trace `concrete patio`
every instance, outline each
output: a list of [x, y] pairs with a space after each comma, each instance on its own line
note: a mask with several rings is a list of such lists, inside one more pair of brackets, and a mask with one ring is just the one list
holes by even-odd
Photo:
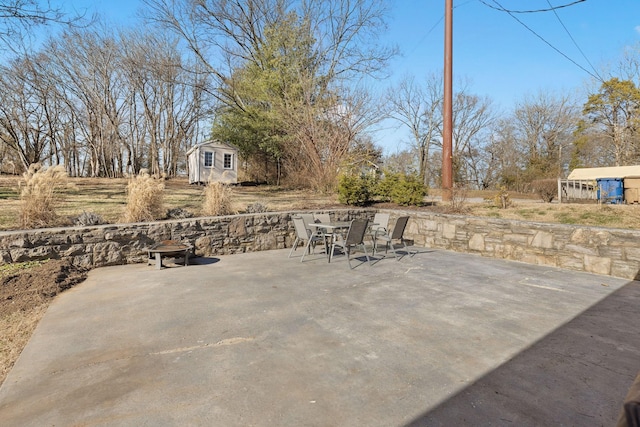
[[195, 265], [159, 269], [143, 264], [101, 268], [91, 272], [87, 281], [57, 297], [0, 390], [0, 425], [7, 426], [187, 426], [459, 426], [518, 425], [592, 426], [615, 425], [626, 391], [640, 369], [640, 282], [422, 248], [417, 255], [397, 261], [391, 257], [349, 271], [344, 257], [328, 264], [322, 253], [300, 260], [287, 257], [289, 249], [194, 259]]

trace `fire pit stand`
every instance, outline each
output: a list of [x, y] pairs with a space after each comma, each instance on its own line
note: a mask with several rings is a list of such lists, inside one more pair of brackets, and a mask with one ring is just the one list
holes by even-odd
[[162, 269], [162, 257], [183, 257], [185, 266], [187, 266], [189, 262], [189, 257], [192, 246], [184, 244], [177, 241], [170, 240], [166, 240], [151, 246], [148, 250], [148, 265], [152, 264], [155, 260], [156, 269]]

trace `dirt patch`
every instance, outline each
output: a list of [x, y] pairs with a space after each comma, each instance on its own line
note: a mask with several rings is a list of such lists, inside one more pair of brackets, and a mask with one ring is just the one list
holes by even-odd
[[86, 278], [88, 271], [78, 268], [63, 260], [51, 260], [41, 264], [20, 266], [22, 268], [0, 270], [0, 386], [4, 381], [7, 374], [12, 368], [53, 298], [64, 290], [72, 287], [81, 282]]
[[63, 260], [51, 260], [40, 265], [27, 269], [18, 271], [0, 279], [0, 316], [4, 317], [18, 311], [24, 311], [51, 300], [61, 292], [74, 286], [84, 280], [87, 275], [87, 270], [80, 269]]

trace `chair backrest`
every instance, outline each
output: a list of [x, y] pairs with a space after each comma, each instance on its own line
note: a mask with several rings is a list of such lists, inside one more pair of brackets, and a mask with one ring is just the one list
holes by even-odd
[[310, 235], [306, 226], [305, 221], [301, 216], [294, 216], [292, 219], [293, 221], [296, 234], [299, 239], [309, 239]]
[[398, 217], [391, 236], [392, 239], [402, 239], [405, 228], [409, 219], [409, 216]]
[[346, 239], [346, 245], [355, 245], [362, 244], [368, 227], [368, 219], [356, 219], [351, 222]]
[[375, 213], [373, 223], [378, 225], [375, 225], [371, 227], [374, 229], [378, 229], [382, 228], [387, 229], [390, 215], [387, 213]]
[[322, 223], [327, 223], [331, 222], [330, 215], [327, 213], [317, 213], [313, 214], [314, 219]]
[[308, 230], [308, 235], [310, 236], [318, 231], [318, 230], [307, 225], [315, 222], [314, 218], [312, 214], [299, 214], [299, 215], [303, 220], [304, 225], [307, 230]]

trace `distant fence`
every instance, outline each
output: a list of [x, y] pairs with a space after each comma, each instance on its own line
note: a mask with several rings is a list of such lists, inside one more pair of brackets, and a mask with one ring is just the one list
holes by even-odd
[[584, 200], [595, 201], [597, 200], [597, 184], [595, 180], [578, 180], [558, 179], [558, 201], [561, 202], [584, 201]]

